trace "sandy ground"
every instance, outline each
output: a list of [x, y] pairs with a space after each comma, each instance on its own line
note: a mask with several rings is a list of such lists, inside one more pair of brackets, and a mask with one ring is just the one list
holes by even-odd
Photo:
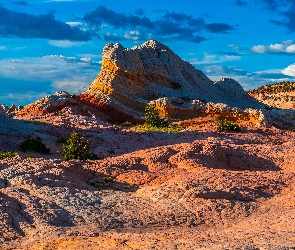
[[[294, 158], [295, 140], [295, 132], [273, 128], [258, 128], [250, 124], [242, 124], [242, 131], [238, 133], [217, 131], [213, 122], [198, 123], [176, 134], [134, 131], [128, 128], [106, 123], [93, 114], [88, 116], [79, 115], [76, 109], [65, 108], [62, 112], [38, 117], [24, 117], [20, 120], [0, 116], [0, 149], [17, 151], [19, 143], [29, 135], [40, 136], [51, 150], [51, 155], [42, 155], [35, 153], [21, 153], [13, 158], [0, 161], [0, 249], [178, 249], [295, 249], [295, 162]], [[94, 152], [101, 156], [101, 160], [74, 161], [63, 162], [57, 152], [63, 145], [55, 143], [58, 138], [67, 137], [73, 131], [77, 131], [89, 139]], [[111, 177], [113, 182], [106, 182], [104, 177]]]

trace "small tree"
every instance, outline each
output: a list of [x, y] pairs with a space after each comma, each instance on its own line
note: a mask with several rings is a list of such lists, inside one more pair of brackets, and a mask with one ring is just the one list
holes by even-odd
[[72, 132], [68, 140], [66, 145], [63, 145], [63, 151], [58, 153], [62, 156], [62, 160], [69, 160], [76, 159], [80, 160], [93, 159], [98, 159], [98, 156], [90, 151], [90, 144], [89, 140], [86, 139], [76, 132]]
[[159, 111], [155, 109], [156, 108], [150, 106], [146, 106], [145, 111], [145, 124], [149, 126], [160, 128], [164, 127], [168, 127], [169, 126], [169, 122], [165, 119], [160, 118], [159, 113]]

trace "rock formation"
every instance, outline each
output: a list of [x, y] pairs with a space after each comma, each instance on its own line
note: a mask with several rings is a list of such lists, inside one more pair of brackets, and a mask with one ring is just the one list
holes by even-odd
[[3, 116], [4, 115], [5, 117], [7, 110], [8, 112], [8, 107], [6, 105], [2, 104], [1, 106], [0, 104], [0, 115]]
[[65, 91], [59, 91], [55, 93], [55, 94], [43, 97], [42, 99], [38, 100], [33, 103], [26, 106], [20, 110], [19, 109], [18, 115], [20, 116], [30, 114], [44, 114], [52, 112], [59, 110], [63, 108], [67, 105], [70, 104], [75, 103], [75, 101], [69, 93]]
[[[119, 44], [108, 44], [104, 47], [102, 57], [102, 67], [101, 71], [88, 90], [83, 94], [78, 96], [82, 100], [89, 100], [93, 103], [98, 102], [100, 106], [102, 102], [124, 113], [127, 113], [137, 118], [142, 118], [144, 107], [150, 102], [161, 104], [158, 108], [163, 116], [182, 118], [196, 117], [197, 115], [192, 111], [199, 108], [197, 103], [207, 102], [222, 103], [232, 107], [245, 108], [257, 108], [262, 106], [255, 99], [250, 97], [236, 81], [232, 79], [222, 79], [214, 83], [201, 71], [196, 69], [190, 64], [184, 61], [178, 56], [168, 47], [157, 41], [150, 40], [140, 46], [136, 46], [130, 49], [125, 48]], [[166, 98], [165, 106], [161, 105], [163, 102], [161, 98]], [[196, 100], [201, 100], [201, 102], [196, 102]], [[187, 110], [183, 109], [187, 106]]]
[[[97, 117], [79, 115], [75, 112], [64, 112], [74, 110], [77, 106], [68, 106], [60, 110], [65, 115], [59, 116], [52, 113], [39, 116], [33, 123], [22, 120], [0, 117], [0, 154], [5, 151], [17, 151], [19, 155], [12, 158], [0, 159], [0, 250], [73, 249], [77, 250], [114, 249], [118, 250], [133, 249], [247, 249], [294, 250], [295, 242], [295, 160], [294, 156], [295, 144], [295, 132], [276, 128], [258, 128], [250, 123], [239, 133], [220, 133], [206, 126], [202, 132], [198, 127], [184, 130], [176, 134], [135, 131], [125, 127], [103, 123]], [[102, 156], [100, 160], [78, 161], [80, 160], [62, 161], [57, 152], [62, 150], [64, 145], [57, 143], [57, 139], [67, 138], [73, 130], [83, 134], [91, 143], [93, 152]], [[18, 144], [28, 136], [40, 136], [42, 140], [51, 150], [51, 155], [42, 155], [34, 152], [26, 153], [18, 151]], [[105, 177], [113, 180], [106, 183]], [[108, 153], [111, 148], [115, 153]]]
[[184, 61], [165, 45], [156, 41], [150, 40], [144, 44], [128, 49], [119, 44], [108, 44], [104, 47], [102, 55], [102, 66], [101, 71], [86, 92], [76, 96], [71, 96], [68, 92], [60, 91], [51, 96], [47, 96], [27, 106], [17, 113], [18, 117], [28, 114], [44, 114], [58, 111], [68, 105], [77, 105], [87, 109], [92, 109], [91, 113], [98, 112], [103, 118], [113, 122], [138, 121], [143, 119], [145, 106], [152, 105], [159, 111], [162, 117], [167, 117], [172, 120], [211, 116], [236, 121], [249, 121], [266, 126], [274, 125], [285, 128], [295, 127], [295, 111], [287, 110], [269, 110], [265, 108], [265, 104], [261, 103], [244, 91], [241, 85], [233, 79], [225, 78], [213, 82], [201, 71], [196, 69], [190, 64]]
[[279, 83], [271, 84], [259, 87], [260, 88], [249, 91], [249, 94], [260, 102], [266, 105], [270, 109], [274, 108], [289, 109], [295, 110], [295, 82], [281, 82]]

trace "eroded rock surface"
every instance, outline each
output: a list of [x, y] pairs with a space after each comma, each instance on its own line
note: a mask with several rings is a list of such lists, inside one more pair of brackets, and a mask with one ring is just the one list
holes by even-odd
[[[247, 108], [260, 107], [259, 103], [253, 98], [249, 96], [237, 82], [232, 79], [222, 79], [214, 83], [201, 71], [196, 69], [190, 64], [184, 61], [180, 58], [168, 47], [163, 44], [153, 40], [150, 40], [140, 46], [136, 46], [130, 49], [125, 48], [119, 44], [108, 44], [104, 47], [102, 57], [102, 68], [100, 73], [86, 92], [80, 97], [83, 99], [95, 98], [108, 104], [125, 113], [129, 113], [138, 118], [142, 117], [144, 108], [150, 101], [165, 97], [174, 101], [174, 99], [182, 100], [188, 107], [185, 117], [196, 116], [190, 112], [194, 105], [193, 100], [201, 100], [206, 102], [223, 103], [232, 107]], [[160, 106], [165, 110], [169, 109], [174, 109], [174, 113], [165, 114], [171, 116], [183, 116], [183, 107], [178, 109], [174, 104], [174, 107], [170, 107]]]
[[[220, 133], [215, 129], [208, 126], [202, 129], [192, 127], [176, 134], [135, 131], [107, 123], [94, 114], [77, 114], [79, 107], [74, 106], [61, 109], [62, 116], [51, 113], [35, 116], [22, 116], [23, 121], [5, 117], [5, 123], [0, 123], [1, 129], [7, 127], [5, 134], [0, 133], [1, 145], [1, 150], [10, 149], [13, 141], [16, 145], [25, 138], [27, 134], [40, 136], [51, 150], [51, 155], [28, 154], [19, 152], [19, 156], [9, 159], [0, 160], [0, 249], [176, 249], [292, 249], [295, 245], [295, 209], [294, 166], [295, 132], [273, 128], [259, 128], [247, 123], [243, 124], [241, 133]], [[104, 159], [93, 161], [61, 161], [57, 151], [62, 149], [62, 144], [55, 144], [58, 138], [67, 137], [73, 130], [82, 134], [91, 141], [92, 150]], [[17, 133], [11, 128], [27, 124], [27, 128]], [[107, 183], [104, 177], [111, 177], [113, 181]]]
[[29, 114], [36, 115], [50, 113], [55, 111], [59, 111], [60, 110], [68, 105], [75, 103], [75, 101], [69, 93], [65, 91], [59, 91], [54, 94], [47, 96], [44, 97], [39, 100], [38, 100], [31, 104], [27, 105], [23, 108], [22, 108], [17, 112], [19, 116], [26, 115], [31, 115]]

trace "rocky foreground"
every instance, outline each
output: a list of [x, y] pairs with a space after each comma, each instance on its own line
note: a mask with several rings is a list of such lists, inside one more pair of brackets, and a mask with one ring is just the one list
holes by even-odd
[[[2, 115], [0, 123], [0, 150], [18, 151], [17, 145], [29, 135], [39, 135], [51, 150], [51, 155], [40, 155], [36, 153], [21, 153], [13, 158], [0, 160], [0, 249], [174, 249], [295, 249], [295, 162], [294, 158], [295, 142], [295, 132], [272, 127], [268, 128], [258, 127], [250, 123], [241, 123], [242, 132], [217, 132], [215, 119], [197, 119], [186, 122], [187, 128], [177, 134], [135, 131], [119, 125], [112, 125], [100, 119], [98, 114], [82, 111], [76, 106], [67, 106], [58, 112], [31, 116], [22, 116], [21, 120]], [[89, 139], [95, 153], [101, 156], [101, 160], [73, 161], [62, 161], [57, 151], [62, 149], [62, 144], [56, 144], [57, 139], [68, 136], [73, 131], [77, 131]]]

